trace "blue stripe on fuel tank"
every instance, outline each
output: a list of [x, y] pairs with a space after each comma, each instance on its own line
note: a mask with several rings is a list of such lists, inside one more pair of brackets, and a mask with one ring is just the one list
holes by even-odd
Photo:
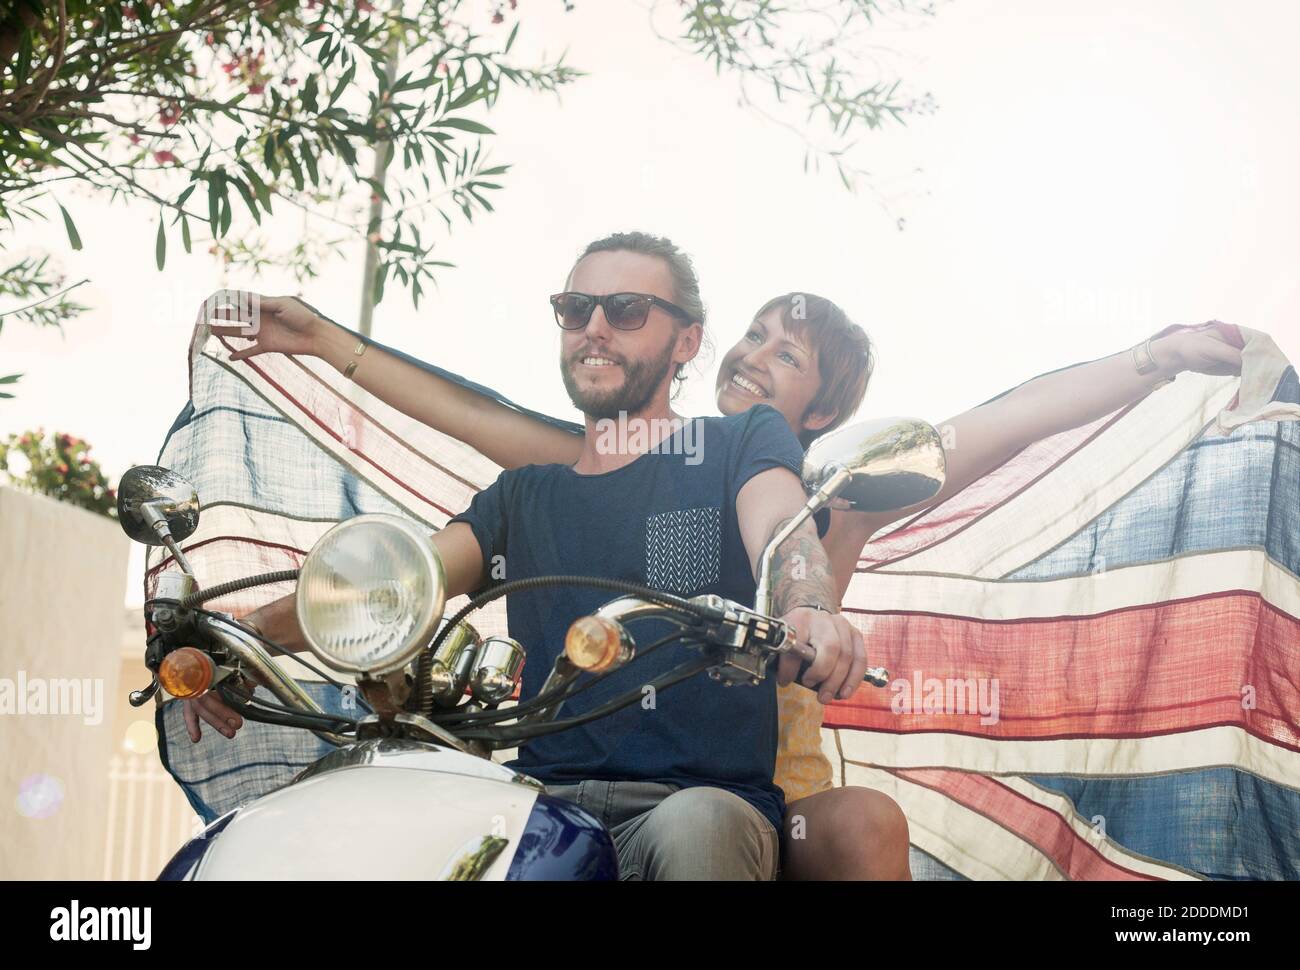
[[200, 834], [183, 845], [167, 864], [157, 878], [157, 881], [183, 881], [188, 873], [200, 860], [213, 843], [216, 837], [233, 819], [240, 809], [234, 809], [210, 823]]
[[506, 877], [506, 881], [583, 881], [618, 880], [617, 858], [611, 836], [597, 819], [571, 802], [547, 795], [538, 795]]

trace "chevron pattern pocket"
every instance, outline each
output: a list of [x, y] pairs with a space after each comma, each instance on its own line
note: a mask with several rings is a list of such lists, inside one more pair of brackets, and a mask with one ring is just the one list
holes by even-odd
[[721, 510], [717, 507], [685, 509], [647, 517], [646, 582], [652, 587], [682, 594], [690, 594], [719, 581], [720, 573], [721, 543]]

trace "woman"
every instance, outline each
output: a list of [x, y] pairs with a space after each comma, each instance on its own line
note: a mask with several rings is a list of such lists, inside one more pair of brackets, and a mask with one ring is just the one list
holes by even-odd
[[[924, 505], [886, 515], [833, 511], [823, 537], [842, 598], [867, 539], [884, 525], [941, 502], [1036, 440], [1088, 423], [1142, 397], [1184, 369], [1220, 374], [1240, 372], [1240, 354], [1211, 331], [1179, 332], [1104, 359], [1045, 375], [944, 423], [945, 442], [960, 443], [948, 451], [948, 480], [939, 495]], [[261, 298], [260, 329], [253, 344], [231, 355], [236, 360], [272, 351], [320, 357], [398, 410], [464, 442], [502, 466], [575, 462], [583, 445], [576, 435], [516, 410], [488, 396], [371, 345], [358, 359], [356, 337], [292, 298]], [[791, 293], [770, 300], [759, 310], [745, 335], [723, 357], [716, 383], [717, 405], [724, 414], [736, 414], [761, 402], [778, 409], [805, 445], [847, 421], [861, 403], [873, 366], [869, 339], [833, 302], [810, 294]], [[898, 806], [882, 793], [855, 787], [832, 788], [832, 770], [821, 750], [822, 707], [810, 691], [792, 685], [781, 690], [781, 740], [775, 780], [786, 792], [788, 804], [783, 852], [784, 875], [797, 879], [909, 879], [907, 824]], [[699, 306], [698, 285], [686, 257], [658, 252], [670, 261], [681, 307]], [[187, 709], [193, 738], [201, 715], [225, 734], [225, 725]], [[239, 327], [215, 327], [216, 333], [239, 336]]]

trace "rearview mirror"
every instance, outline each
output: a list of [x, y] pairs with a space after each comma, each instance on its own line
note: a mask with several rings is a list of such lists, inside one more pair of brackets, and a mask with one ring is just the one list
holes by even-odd
[[936, 496], [945, 482], [945, 458], [939, 434], [928, 422], [907, 418], [885, 418], [853, 424], [821, 437], [808, 449], [802, 469], [803, 484], [810, 497], [802, 510], [771, 538], [762, 554], [754, 608], [767, 616], [772, 613], [771, 563], [779, 546], [810, 517], [837, 497], [847, 500], [855, 511], [874, 512], [900, 510]]
[[188, 480], [164, 467], [153, 465], [134, 466], [122, 475], [118, 488], [117, 508], [120, 525], [131, 540], [151, 545], [164, 545], [166, 537], [179, 542], [191, 536], [198, 526], [200, 508], [196, 490]]
[[944, 485], [946, 467], [943, 447], [937, 430], [927, 422], [908, 418], [886, 418], [850, 425], [819, 438], [808, 450], [801, 470], [805, 490], [812, 496], [823, 490], [830, 492], [828, 498], [838, 498], [848, 501], [856, 512], [883, 512], [903, 509], [934, 497]]

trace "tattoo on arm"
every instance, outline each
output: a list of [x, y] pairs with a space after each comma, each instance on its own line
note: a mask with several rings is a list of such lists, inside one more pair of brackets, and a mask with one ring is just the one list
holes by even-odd
[[[810, 519], [791, 535], [778, 549], [773, 558], [772, 573], [773, 610], [779, 616], [800, 605], [819, 604], [837, 611], [839, 604], [831, 565], [817, 534], [813, 523]], [[773, 536], [788, 524], [793, 515], [782, 520], [773, 531]]]

